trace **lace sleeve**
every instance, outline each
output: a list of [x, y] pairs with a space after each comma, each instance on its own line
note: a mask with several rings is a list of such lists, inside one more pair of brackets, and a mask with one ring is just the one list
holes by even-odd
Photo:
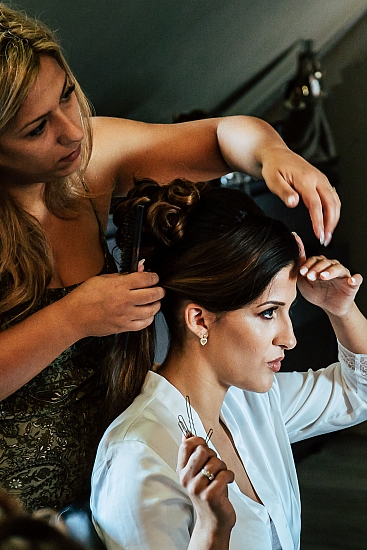
[[355, 354], [347, 349], [338, 341], [339, 359], [341, 364], [343, 375], [349, 385], [360, 393], [363, 393], [367, 400], [367, 355], [361, 354]]

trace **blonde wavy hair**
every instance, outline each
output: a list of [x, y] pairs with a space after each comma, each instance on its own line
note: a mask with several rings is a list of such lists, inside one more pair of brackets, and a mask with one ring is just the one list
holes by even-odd
[[[60, 66], [75, 84], [75, 91], [78, 102], [84, 134], [81, 152], [81, 166], [77, 172], [67, 177], [46, 183], [44, 200], [49, 210], [58, 217], [69, 217], [77, 212], [79, 199], [86, 196], [87, 191], [83, 177], [91, 155], [92, 141], [90, 122], [91, 110], [87, 99], [73, 76], [54, 35], [44, 24], [29, 17], [22, 12], [14, 10], [0, 3], [0, 136], [4, 133], [24, 102], [38, 74], [40, 67], [40, 55], [45, 54], [55, 59]], [[35, 218], [23, 210], [7, 192], [2, 188], [0, 203], [0, 287], [1, 291], [0, 314], [4, 313], [23, 304], [22, 313], [28, 312], [40, 298], [50, 280], [52, 272], [52, 256], [41, 227]]]

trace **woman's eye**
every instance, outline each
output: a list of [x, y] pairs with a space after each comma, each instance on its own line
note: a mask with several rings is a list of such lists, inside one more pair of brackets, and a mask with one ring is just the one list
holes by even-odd
[[63, 102], [67, 102], [70, 98], [72, 94], [75, 90], [75, 84], [71, 85], [70, 85], [64, 93], [62, 97], [61, 96], [61, 101]]
[[41, 135], [44, 131], [46, 123], [46, 120], [43, 120], [38, 126], [31, 131], [29, 135], [32, 136], [37, 136]]
[[275, 311], [279, 308], [276, 307], [271, 307], [273, 308], [269, 308], [260, 313], [261, 316], [266, 319], [272, 319], [274, 316]]

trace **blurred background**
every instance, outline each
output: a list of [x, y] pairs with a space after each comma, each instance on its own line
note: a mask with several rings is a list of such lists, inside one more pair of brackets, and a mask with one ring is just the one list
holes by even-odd
[[[20, 0], [10, 4], [44, 21], [57, 33], [67, 59], [98, 115], [117, 116], [158, 123], [210, 116], [240, 114], [260, 116], [275, 126], [290, 147], [322, 170], [337, 189], [342, 201], [342, 216], [331, 245], [326, 251], [315, 240], [306, 210], [302, 205], [291, 211], [267, 191], [262, 181], [253, 181], [244, 174], [229, 174], [219, 184], [238, 187], [250, 193], [265, 211], [281, 218], [304, 239], [308, 254], [325, 253], [344, 261], [352, 272], [359, 272], [367, 278], [367, 0], [153, 0]], [[303, 505], [304, 524], [302, 550], [363, 549], [367, 548], [367, 428], [363, 425], [338, 435], [322, 438], [294, 448], [299, 471]], [[336, 346], [325, 316], [300, 300], [294, 310], [294, 322], [299, 345], [288, 356], [286, 369], [318, 368], [336, 359]], [[358, 294], [357, 304], [367, 315], [367, 282]]]

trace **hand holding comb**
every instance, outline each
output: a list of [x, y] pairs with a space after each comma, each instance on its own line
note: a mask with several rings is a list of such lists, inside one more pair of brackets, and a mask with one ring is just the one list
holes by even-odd
[[[132, 273], [138, 271], [139, 256], [141, 241], [142, 226], [145, 207], [141, 204], [140, 204], [124, 212], [123, 215], [122, 222], [118, 224], [118, 230], [116, 236], [116, 241], [121, 251], [121, 255], [119, 267], [119, 272], [122, 274]], [[128, 345], [129, 332], [124, 332], [124, 353], [126, 353], [127, 343]], [[118, 207], [114, 214], [114, 220], [119, 216]]]

